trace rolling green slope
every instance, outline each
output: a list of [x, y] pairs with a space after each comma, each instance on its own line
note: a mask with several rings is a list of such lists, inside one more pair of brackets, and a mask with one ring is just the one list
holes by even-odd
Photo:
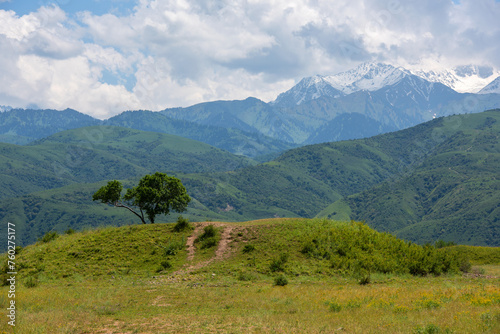
[[200, 124], [184, 120], [171, 118], [159, 112], [143, 111], [128, 111], [104, 121], [104, 124], [129, 128], [140, 130], [172, 134], [195, 140], [200, 141], [235, 154], [242, 155], [254, 158], [260, 156], [264, 156], [278, 153], [296, 146], [264, 135], [255, 130], [247, 131], [231, 128]]
[[[452, 241], [462, 244], [487, 245], [500, 246], [500, 142], [498, 138], [500, 131], [500, 111], [496, 110], [469, 116], [458, 116], [458, 120], [451, 118], [441, 126], [433, 129], [433, 133], [441, 134], [438, 145], [424, 157], [420, 163], [401, 177], [349, 197], [342, 201], [347, 204], [351, 219], [364, 219], [370, 225], [380, 230], [389, 231], [401, 237], [418, 242], [426, 242], [441, 239]], [[323, 216], [332, 216], [333, 211]]]
[[206, 172], [211, 171], [227, 171], [255, 164], [253, 160], [232, 154], [200, 142], [176, 136], [115, 127], [107, 127], [97, 126], [64, 131], [26, 146], [20, 146], [0, 143], [0, 199], [14, 197], [40, 190], [55, 188], [74, 183], [94, 182], [111, 178], [124, 179], [158, 171]]

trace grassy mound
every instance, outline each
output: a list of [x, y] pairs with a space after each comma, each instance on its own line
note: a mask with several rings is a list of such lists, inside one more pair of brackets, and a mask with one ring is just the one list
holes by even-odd
[[[228, 246], [225, 254], [219, 254], [220, 261], [212, 261], [196, 267], [197, 272], [209, 272], [239, 280], [267, 279], [281, 275], [289, 277], [308, 276], [332, 276], [355, 277], [362, 283], [369, 283], [369, 273], [425, 275], [431, 274], [456, 273], [464, 266], [464, 261], [486, 256], [490, 262], [497, 258], [475, 249], [467, 251], [458, 246], [439, 249], [429, 245], [421, 246], [401, 240], [389, 234], [377, 232], [362, 223], [352, 222], [340, 222], [323, 219], [272, 219], [252, 222], [219, 224], [218, 229], [231, 228], [231, 235], [222, 240], [222, 235], [202, 237], [213, 229], [205, 224], [204, 234], [199, 235], [194, 245], [198, 253], [204, 252], [205, 238], [218, 245], [224, 243]], [[194, 232], [190, 228], [177, 232], [174, 224], [157, 224], [112, 227], [42, 239], [37, 244], [26, 247], [17, 254], [17, 268], [21, 279], [39, 282], [71, 278], [77, 279], [134, 276], [148, 276], [173, 273], [188, 263], [186, 244], [188, 237]]]
[[[43, 238], [35, 244], [24, 248], [17, 255], [17, 268], [21, 278], [35, 277], [37, 280], [48, 281], [72, 277], [77, 279], [131, 275], [150, 275], [161, 270], [161, 268], [173, 270], [183, 264], [186, 256], [185, 246], [187, 236], [192, 232], [188, 229], [178, 233], [174, 231], [175, 224], [156, 224], [152, 225], [136, 225], [120, 227], [110, 227], [83, 232], [61, 235], [55, 238]], [[170, 265], [165, 265], [167, 261]]]

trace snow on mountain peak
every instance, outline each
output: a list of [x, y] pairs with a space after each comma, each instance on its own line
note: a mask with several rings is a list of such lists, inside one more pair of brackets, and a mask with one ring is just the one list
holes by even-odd
[[[448, 70], [441, 66], [435, 66], [431, 69], [425, 70], [418, 68], [408, 70], [402, 67], [396, 67], [388, 64], [376, 63], [363, 63], [353, 69], [333, 75], [325, 76], [318, 75], [302, 79], [298, 84], [288, 91], [279, 95], [273, 103], [292, 105], [298, 105], [304, 102], [316, 99], [322, 96], [338, 97], [360, 91], [376, 91], [382, 88], [396, 84], [405, 78], [409, 78], [417, 86], [415, 79], [425, 80], [421, 82], [440, 83], [460, 93], [470, 92], [475, 93], [500, 93], [500, 79], [492, 81], [500, 75], [500, 71], [495, 71], [492, 67], [471, 65], [458, 66]], [[430, 85], [427, 90], [432, 89], [434, 85]], [[416, 89], [421, 91], [421, 87]]]
[[298, 84], [288, 91], [279, 95], [273, 103], [288, 104], [294, 104], [298, 105], [306, 101], [316, 99], [322, 96], [338, 97], [343, 95], [347, 95], [361, 90], [374, 91], [386, 86], [391, 85], [399, 81], [411, 73], [403, 68], [397, 68], [391, 65], [376, 63], [363, 63], [354, 69], [334, 75], [326, 76], [317, 75], [312, 77], [303, 78]]
[[6, 106], [0, 105], [0, 112], [4, 112], [12, 110], [13, 108], [9, 106]]
[[496, 71], [491, 67], [487, 66], [467, 65], [459, 66], [449, 69], [443, 69], [424, 70], [420, 69], [410, 71], [414, 74], [428, 81], [441, 83], [461, 93], [476, 93], [478, 92], [500, 75], [500, 71]]
[[329, 82], [333, 87], [347, 94], [362, 90], [374, 91], [386, 86], [392, 85], [411, 73], [402, 68], [397, 68], [391, 65], [378, 63], [364, 63], [354, 69], [334, 75], [325, 77], [325, 80]]
[[500, 76], [494, 80], [478, 92], [478, 94], [488, 94], [493, 93], [500, 94]]
[[330, 83], [326, 81], [324, 76], [317, 75], [316, 76], [304, 78], [296, 85], [289, 90], [283, 93], [281, 93], [273, 103], [279, 104], [298, 105], [306, 101], [313, 100], [323, 96], [337, 97], [343, 95], [341, 92], [332, 87]]

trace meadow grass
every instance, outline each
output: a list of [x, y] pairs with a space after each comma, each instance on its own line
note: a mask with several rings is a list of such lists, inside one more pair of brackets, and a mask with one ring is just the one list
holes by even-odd
[[[249, 283], [203, 274], [187, 276], [183, 282], [170, 283], [160, 279], [127, 277], [114, 279], [85, 280], [77, 283], [52, 283], [21, 291], [17, 297], [18, 309], [17, 333], [230, 333], [329, 333], [341, 329], [353, 333], [410, 333], [430, 325], [438, 327], [442, 332], [467, 333], [497, 333], [500, 329], [500, 289], [497, 279], [470, 279], [458, 276], [448, 277], [396, 277], [365, 286], [360, 285], [353, 281], [339, 279], [305, 281], [291, 278], [285, 287], [274, 286], [271, 279], [257, 281]], [[6, 288], [0, 291], [0, 301], [3, 307], [6, 302]], [[0, 325], [0, 331], [15, 332], [3, 321]]]

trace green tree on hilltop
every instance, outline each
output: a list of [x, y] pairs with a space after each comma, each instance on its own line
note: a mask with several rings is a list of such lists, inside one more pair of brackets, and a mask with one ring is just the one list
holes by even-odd
[[168, 215], [171, 210], [178, 212], [184, 212], [191, 199], [181, 181], [175, 177], [171, 177], [164, 173], [157, 172], [152, 175], [145, 175], [139, 182], [138, 186], [128, 189], [124, 196], [120, 196], [123, 188], [121, 183], [115, 180], [109, 181], [107, 185], [100, 188], [92, 197], [93, 201], [99, 200], [103, 203], [125, 208], [132, 212], [141, 219], [142, 223], [146, 224], [145, 216], [154, 224], [156, 214], [163, 214]]

